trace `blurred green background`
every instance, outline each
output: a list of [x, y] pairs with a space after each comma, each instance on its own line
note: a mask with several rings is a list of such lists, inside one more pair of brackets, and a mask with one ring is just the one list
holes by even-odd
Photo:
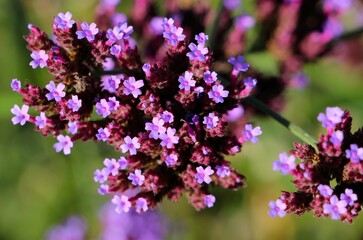
[[[10, 110], [14, 104], [21, 104], [21, 99], [18, 94], [11, 91], [10, 83], [13, 78], [42, 85], [52, 79], [45, 69], [32, 70], [29, 65], [30, 54], [26, 49], [22, 36], [27, 34], [27, 24], [32, 23], [50, 32], [52, 19], [60, 12], [71, 11], [74, 19], [91, 22], [93, 18], [97, 0], [0, 0], [0, 90], [0, 130], [0, 239], [21, 240], [43, 239], [46, 231], [52, 226], [60, 223], [70, 215], [81, 215], [86, 219], [89, 231], [88, 238], [93, 240], [98, 236], [100, 228], [98, 216], [99, 207], [109, 199], [97, 193], [98, 184], [93, 182], [93, 170], [100, 168], [105, 157], [118, 157], [111, 147], [101, 144], [77, 142], [70, 156], [55, 153], [53, 146], [55, 140], [50, 137], [45, 138], [29, 124], [22, 126], [12, 126]], [[214, 208], [197, 212], [184, 199], [176, 204], [165, 200], [160, 208], [172, 223], [168, 239], [342, 239], [363, 239], [362, 215], [351, 225], [344, 223], [321, 218], [314, 218], [310, 213], [298, 218], [292, 215], [273, 219], [268, 216], [268, 202], [279, 197], [281, 190], [294, 190], [289, 178], [272, 171], [272, 162], [277, 159], [279, 153], [291, 149], [293, 141], [299, 141], [279, 124], [270, 119], [255, 119], [254, 122], [262, 126], [263, 134], [258, 145], [246, 144], [241, 153], [231, 159], [234, 167], [247, 176], [248, 188], [235, 192], [214, 188], [213, 193], [218, 197]], [[338, 58], [330, 58], [306, 66], [304, 70], [312, 81], [306, 90], [289, 90], [286, 94], [288, 105], [282, 114], [295, 123], [303, 127], [316, 137], [324, 131], [315, 119], [319, 112], [325, 111], [326, 106], [339, 106], [350, 110], [353, 117], [353, 131], [362, 125], [363, 119], [362, 89], [363, 89], [362, 64], [348, 67]], [[265, 71], [276, 72], [276, 67], [267, 53], [246, 56], [254, 66]], [[251, 3], [255, 1], [245, 1], [247, 10], [252, 11]], [[132, 1], [123, 1], [120, 10], [129, 5]]]

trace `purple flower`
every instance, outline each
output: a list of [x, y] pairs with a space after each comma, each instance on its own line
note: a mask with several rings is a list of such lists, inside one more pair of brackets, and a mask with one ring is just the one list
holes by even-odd
[[121, 53], [122, 49], [120, 45], [114, 44], [116, 45], [113, 45], [110, 49], [110, 54], [116, 56], [116, 57]]
[[205, 81], [207, 85], [211, 85], [213, 83], [217, 80], [217, 73], [213, 71], [214, 72], [210, 72], [208, 69], [205, 73], [204, 71], [204, 81]]
[[342, 131], [340, 130], [336, 130], [338, 131], [333, 132], [330, 138], [330, 142], [333, 144], [335, 148], [340, 148], [342, 142], [344, 138], [344, 135]]
[[136, 81], [134, 77], [129, 77], [128, 79], [123, 82], [123, 84], [125, 87], [123, 93], [127, 95], [132, 94], [134, 98], [136, 98], [143, 93], [141, 92], [140, 88], [145, 85], [144, 84], [143, 80], [138, 80]]
[[243, 31], [245, 31], [251, 28], [255, 25], [256, 20], [251, 16], [246, 14], [243, 14], [237, 17], [236, 16], [235, 22], [235, 26]]
[[74, 216], [69, 218], [68, 218], [66, 223], [62, 225], [57, 226], [50, 229], [47, 235], [46, 239], [49, 240], [84, 240], [86, 236], [86, 228], [87, 228], [85, 223], [81, 218]]
[[227, 97], [229, 93], [229, 91], [225, 90], [224, 89], [223, 85], [214, 85], [213, 87], [212, 85], [212, 90], [209, 92], [208, 93], [209, 98], [214, 99], [212, 100], [216, 103], [223, 103], [224, 101], [223, 97], [224, 98]]
[[241, 2], [243, 1], [239, 0], [223, 0], [223, 3], [224, 7], [230, 11], [232, 11], [240, 7], [241, 7]]
[[130, 136], [126, 136], [124, 139], [124, 141], [125, 143], [120, 146], [122, 150], [123, 153], [129, 152], [130, 155], [136, 155], [137, 151], [140, 147], [140, 142], [139, 144], [137, 136], [131, 139], [131, 137]]
[[201, 184], [204, 182], [208, 184], [212, 181], [211, 177], [210, 177], [214, 172], [210, 166], [207, 166], [205, 169], [201, 166], [200, 166], [196, 168], [197, 173], [194, 176], [195, 179], [197, 179], [197, 181], [200, 185]]
[[238, 106], [233, 109], [229, 110], [227, 113], [226, 117], [227, 121], [231, 122], [235, 122], [241, 117], [244, 115], [244, 110], [243, 106], [239, 104]]
[[216, 173], [218, 176], [223, 178], [229, 176], [230, 174], [230, 168], [228, 166], [222, 165], [217, 165], [216, 168]]
[[317, 190], [318, 188], [318, 190], [320, 194], [321, 195], [325, 198], [329, 198], [331, 195], [332, 197], [333, 191], [330, 187], [331, 186], [319, 184]]
[[118, 100], [116, 100], [116, 97], [109, 97], [108, 99], [108, 103], [110, 111], [114, 111], [117, 110], [120, 104]]
[[69, 155], [71, 152], [71, 148], [73, 147], [73, 143], [70, 137], [69, 136], [59, 135], [57, 137], [58, 142], [53, 145], [53, 146], [57, 152], [64, 151], [62, 152], [66, 155]]
[[106, 36], [111, 44], [115, 43], [117, 41], [121, 40], [125, 40], [129, 38], [129, 37], [133, 32], [133, 27], [131, 26], [127, 26], [127, 22], [120, 22], [119, 24], [112, 29], [108, 29], [107, 32]]
[[206, 195], [204, 198], [204, 205], [208, 207], [209, 208], [213, 207], [214, 203], [215, 203], [216, 199], [214, 195], [208, 194], [210, 195]]
[[105, 166], [105, 167], [102, 171], [103, 173], [107, 175], [111, 174], [112, 176], [116, 176], [120, 167], [119, 163], [114, 158], [110, 159], [109, 158], [105, 158], [103, 162], [103, 163]]
[[31, 58], [32, 56], [33, 61], [31, 61], [29, 65], [34, 69], [39, 66], [41, 68], [43, 68], [47, 66], [47, 61], [49, 57], [48, 56], [44, 50], [40, 50], [39, 52], [37, 51], [33, 51], [31, 54]]
[[54, 25], [55, 27], [60, 29], [71, 28], [75, 21], [70, 18], [72, 18], [72, 14], [69, 11], [64, 14], [65, 13], [59, 13], [55, 19], [54, 20]]
[[98, 193], [101, 195], [105, 195], [109, 193], [109, 185], [105, 184], [101, 184], [99, 188], [98, 189]]
[[116, 207], [115, 211], [120, 214], [123, 212], [127, 213], [129, 210], [131, 206], [131, 202], [130, 202], [128, 197], [124, 195], [121, 195], [121, 197], [117, 195], [115, 195], [111, 201], [112, 201], [112, 203], [116, 205]]
[[166, 133], [161, 133], [159, 137], [161, 141], [162, 140], [160, 144], [162, 144], [160, 145], [169, 149], [174, 147], [173, 146], [173, 145], [178, 143], [179, 139], [179, 137], [175, 136], [176, 130], [176, 129], [168, 127]]
[[285, 175], [290, 173], [290, 171], [295, 169], [296, 167], [295, 160], [295, 156], [293, 155], [289, 156], [284, 152], [279, 154], [279, 160], [273, 162], [273, 170], [276, 171], [280, 171], [282, 175]]
[[102, 83], [101, 84], [103, 90], [105, 90], [111, 93], [115, 93], [117, 90], [121, 82], [121, 78], [115, 75], [112, 75], [101, 79]]
[[165, 123], [172, 123], [174, 120], [174, 116], [171, 112], [167, 111], [163, 111], [162, 115], [161, 113], [161, 118], [163, 119]]
[[340, 195], [340, 199], [345, 201], [349, 206], [353, 206], [355, 201], [359, 200], [358, 199], [357, 195], [354, 192], [353, 194], [353, 190], [349, 189], [346, 189], [345, 192]]
[[83, 22], [82, 24], [81, 22], [81, 29], [83, 30], [76, 31], [77, 37], [79, 39], [88, 38], [86, 39], [90, 42], [94, 40], [95, 39], [95, 35], [99, 32], [99, 29], [97, 28], [95, 23], [91, 23], [89, 26], [87, 22]]
[[205, 44], [205, 43], [209, 38], [207, 34], [206, 36], [206, 34], [202, 32], [197, 35], [195, 35], [195, 40], [197, 41], [198, 45], [201, 44]]
[[164, 32], [169, 32], [172, 30], [170, 29], [174, 27], [174, 20], [172, 18], [166, 19], [168, 18], [164, 18], [162, 24], [162, 26], [164, 30]]
[[244, 57], [239, 55], [237, 58], [231, 57], [227, 61], [233, 65], [233, 71], [237, 72], [246, 72], [248, 70], [249, 66], [249, 64], [245, 62]]
[[337, 124], [341, 123], [343, 115], [344, 115], [344, 111], [343, 111], [338, 107], [327, 107], [326, 110], [326, 114], [322, 113], [319, 114], [317, 119], [321, 122], [323, 127], [330, 128], [334, 128]]
[[118, 161], [119, 166], [121, 170], [127, 169], [126, 168], [128, 164], [128, 160], [124, 157], [120, 157]]
[[62, 83], [60, 83], [56, 86], [54, 82], [53, 81], [49, 81], [51, 82], [44, 87], [50, 92], [45, 95], [48, 101], [53, 100], [53, 99], [57, 102], [58, 102], [64, 97], [66, 93], [63, 91], [65, 87], [66, 86]]
[[260, 140], [256, 137], [262, 134], [261, 128], [258, 126], [254, 128], [253, 128], [252, 124], [246, 124], [245, 126], [245, 130], [242, 131], [243, 138], [243, 142], [250, 141], [254, 144], [258, 142]]
[[205, 124], [207, 128], [208, 129], [212, 129], [218, 125], [219, 120], [217, 116], [212, 112], [213, 113], [209, 113], [209, 115], [204, 117], [203, 125], [204, 124]]
[[345, 1], [339, 0], [324, 0], [323, 3], [323, 7], [325, 12], [330, 13], [340, 13], [345, 11], [351, 7], [352, 5], [352, 0], [343, 0]]
[[150, 73], [151, 65], [147, 63], [145, 63], [144, 65], [143, 63], [142, 69], [147, 77], [151, 76], [150, 75]]
[[166, 161], [165, 162], [168, 167], [174, 166], [177, 163], [178, 157], [177, 155], [172, 153], [173, 154], [169, 154], [166, 158]]
[[186, 54], [190, 61], [197, 61], [201, 62], [206, 60], [206, 58], [205, 56], [208, 52], [208, 48], [203, 45], [205, 44], [201, 44], [195, 45], [194, 43], [190, 43], [188, 46], [191, 51]]
[[36, 126], [40, 129], [43, 129], [45, 126], [47, 118], [46, 117], [44, 112], [40, 112], [40, 115], [38, 116], [36, 116], [35, 121]]
[[286, 214], [285, 210], [287, 206], [286, 205], [281, 199], [277, 199], [277, 201], [276, 202], [272, 201], [269, 202], [269, 207], [271, 208], [268, 212], [268, 213], [271, 217], [275, 217], [277, 215], [281, 218], [285, 216]]
[[148, 204], [146, 199], [141, 197], [139, 197], [136, 201], [136, 212], [140, 213], [145, 212], [148, 210]]
[[331, 218], [334, 220], [338, 220], [340, 216], [340, 214], [344, 214], [347, 212], [346, 205], [347, 207], [347, 202], [344, 200], [338, 200], [338, 196], [334, 195], [330, 198], [330, 204], [326, 203], [323, 206], [324, 211], [323, 209], [324, 214], [331, 214]]
[[188, 71], [185, 71], [184, 77], [180, 75], [178, 80], [180, 84], [179, 85], [179, 89], [184, 89], [186, 91], [190, 91], [190, 87], [194, 87], [196, 83], [196, 81], [192, 79], [193, 75], [194, 74]]
[[161, 119], [157, 117], [155, 117], [152, 119], [152, 123], [149, 122], [145, 124], [145, 130], [151, 131], [149, 134], [149, 138], [151, 138], [155, 139], [155, 140], [159, 138], [159, 134], [162, 134], [166, 132], [166, 128], [162, 125], [164, 125], [164, 120]]
[[149, 25], [149, 29], [152, 34], [156, 35], [160, 35], [162, 34], [164, 30], [163, 25], [163, 18], [161, 17], [153, 17], [150, 21]]
[[[186, 36], [183, 33], [182, 35], [183, 29], [180, 27], [176, 28], [175, 26], [172, 26], [169, 31], [164, 30], [163, 36], [167, 41], [167, 45], [174, 46], [174, 47], [177, 46], [178, 42], [184, 40]], [[165, 30], [165, 27], [164, 28]]]
[[105, 168], [101, 170], [97, 169], [94, 172], [94, 180], [95, 182], [104, 183], [106, 181], [107, 181], [109, 173], [107, 169]]
[[72, 134], [76, 134], [78, 130], [78, 122], [76, 121], [69, 121], [68, 124], [68, 132]]
[[72, 95], [72, 98], [68, 100], [68, 108], [72, 110], [73, 112], [77, 112], [79, 110], [82, 105], [82, 100], [77, 98], [79, 97], [76, 95]]
[[96, 112], [97, 114], [103, 116], [101, 117], [105, 118], [109, 115], [111, 114], [110, 108], [108, 102], [107, 103], [106, 99], [101, 99], [100, 102], [96, 103]]
[[17, 79], [12, 79], [11, 86], [12, 90], [18, 92], [21, 88], [21, 82]]
[[129, 180], [133, 182], [130, 182], [135, 186], [142, 186], [145, 180], [145, 176], [143, 176], [141, 170], [137, 169], [136, 169], [134, 173], [130, 173], [130, 175], [128, 177]]
[[30, 118], [30, 115], [28, 114], [29, 106], [25, 105], [22, 105], [21, 110], [17, 104], [16, 103], [12, 109], [11, 110], [11, 114], [12, 112], [15, 116], [11, 119], [13, 124], [15, 125], [19, 123], [23, 126]]
[[99, 128], [98, 130], [98, 133], [96, 135], [97, 139], [101, 141], [105, 141], [103, 142], [107, 141], [110, 136], [110, 133], [107, 127], [103, 128]]
[[352, 163], [359, 163], [362, 159], [363, 161], [363, 149], [361, 146], [359, 149], [357, 144], [351, 144], [349, 149], [346, 150], [346, 157], [348, 160], [349, 158]]

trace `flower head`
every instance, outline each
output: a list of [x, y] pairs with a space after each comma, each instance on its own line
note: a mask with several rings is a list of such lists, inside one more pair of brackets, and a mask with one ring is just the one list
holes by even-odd
[[357, 144], [351, 144], [349, 149], [346, 150], [346, 158], [350, 159], [352, 163], [358, 163], [363, 160], [363, 149], [361, 146], [359, 149]]
[[169, 45], [175, 47], [176, 47], [179, 41], [183, 41], [185, 38], [186, 37], [183, 33], [183, 29], [180, 27], [171, 26], [170, 29], [167, 29], [170, 31], [164, 30], [163, 36], [167, 41], [167, 45]]
[[17, 79], [13, 79], [11, 83], [11, 86], [12, 90], [18, 92], [21, 88], [21, 82]]
[[230, 57], [227, 61], [233, 65], [233, 70], [237, 72], [246, 72], [248, 70], [249, 66], [249, 64], [245, 62], [245, 61], [244, 57], [239, 55], [237, 58], [233, 57]]
[[138, 80], [136, 81], [134, 77], [129, 77], [128, 79], [123, 82], [123, 84], [125, 87], [123, 93], [127, 95], [132, 94], [134, 98], [136, 98], [140, 95], [142, 94], [140, 88], [144, 86], [144, 84], [143, 80]]
[[268, 213], [271, 217], [275, 217], [276, 215], [280, 217], [281, 218], [285, 216], [286, 214], [285, 210], [287, 206], [281, 199], [279, 199], [275, 202], [276, 201], [270, 201], [269, 203], [269, 207], [271, 208]]
[[198, 183], [201, 184], [204, 182], [208, 184], [212, 181], [212, 180], [210, 176], [214, 173], [214, 169], [213, 171], [210, 166], [207, 166], [205, 169], [201, 166], [200, 166], [196, 168], [197, 173], [194, 176]]
[[173, 145], [178, 143], [179, 141], [179, 137], [175, 136], [176, 130], [176, 129], [168, 127], [166, 133], [164, 133], [160, 134], [159, 138], [162, 140], [160, 144], [162, 144], [160, 145], [169, 149], [174, 147], [173, 146]]
[[214, 204], [216, 200], [215, 196], [211, 194], [207, 195], [206, 195], [204, 199], [204, 205], [208, 207], [209, 208], [213, 207]]
[[209, 115], [204, 117], [203, 125], [204, 124], [205, 124], [207, 128], [208, 129], [212, 129], [218, 125], [219, 119], [213, 112], [211, 113], [209, 113]]
[[258, 142], [260, 140], [256, 137], [262, 134], [261, 128], [258, 126], [254, 128], [253, 128], [252, 124], [246, 124], [245, 126], [245, 130], [242, 131], [242, 136], [243, 134], [242, 141], [243, 142], [251, 141], [254, 144]]
[[347, 211], [347, 207], [346, 209], [347, 203], [345, 200], [339, 200], [337, 196], [336, 195], [332, 195], [330, 199], [330, 203], [326, 203], [323, 205], [324, 211], [323, 209], [324, 214], [331, 214], [331, 218], [334, 220], [338, 220], [341, 214], [345, 214]]
[[131, 138], [130, 136], [126, 136], [124, 139], [124, 144], [123, 144], [120, 146], [122, 150], [123, 153], [129, 152], [130, 155], [136, 155], [137, 151], [140, 147], [140, 143], [138, 142], [138, 138], [136, 137]]
[[34, 69], [39, 66], [41, 68], [43, 68], [47, 66], [47, 61], [49, 58], [49, 57], [44, 50], [39, 50], [41, 51], [33, 51], [31, 54], [31, 58], [32, 56], [33, 61], [31, 61], [29, 65]]
[[295, 157], [294, 155], [288, 156], [287, 155], [285, 152], [279, 154], [279, 161], [274, 161], [273, 164], [273, 169], [274, 171], [278, 171], [278, 169], [281, 173], [281, 174], [285, 175], [290, 173], [290, 171], [294, 170], [296, 166], [295, 161]]
[[69, 155], [71, 152], [71, 148], [73, 147], [73, 143], [70, 137], [69, 136], [59, 135], [57, 137], [58, 142], [53, 145], [53, 146], [57, 152], [64, 151], [62, 152], [66, 155]]
[[82, 100], [77, 98], [79, 97], [76, 95], [72, 95], [72, 98], [68, 100], [68, 108], [72, 110], [73, 112], [77, 112], [79, 110], [82, 105]]
[[12, 109], [11, 110], [11, 114], [12, 112], [15, 116], [11, 119], [13, 124], [15, 125], [19, 123], [21, 124], [19, 125], [23, 125], [30, 119], [30, 115], [28, 114], [29, 106], [25, 105], [22, 105], [21, 110], [20, 108], [16, 103]]
[[62, 83], [60, 83], [56, 86], [54, 82], [53, 81], [49, 81], [51, 82], [45, 86], [48, 91], [50, 92], [46, 94], [46, 97], [49, 102], [50, 101], [54, 99], [57, 103], [58, 102], [67, 94], [63, 91], [65, 87], [66, 86]]
[[101, 141], [105, 141], [103, 142], [107, 141], [110, 136], [110, 133], [107, 127], [103, 128], [99, 128], [98, 130], [98, 133], [96, 135], [97, 139]]
[[35, 121], [36, 126], [40, 129], [43, 129], [45, 126], [47, 118], [46, 117], [44, 112], [41, 112], [39, 116], [36, 116]]
[[142, 186], [145, 180], [145, 176], [143, 176], [141, 170], [137, 169], [136, 169], [134, 173], [130, 173], [130, 176], [129, 174], [128, 178], [131, 182], [133, 185], [138, 186]]
[[213, 100], [216, 103], [223, 103], [224, 101], [223, 97], [224, 98], [228, 97], [229, 91], [225, 90], [224, 89], [223, 85], [215, 85], [211, 88], [213, 89], [209, 92], [208, 93], [209, 98]]
[[337, 124], [341, 123], [343, 115], [344, 115], [344, 111], [343, 111], [338, 107], [327, 107], [326, 110], [326, 114], [322, 113], [321, 112], [318, 116], [318, 119], [322, 124], [323, 127], [332, 128], [334, 128]]
[[54, 25], [55, 27], [60, 29], [71, 28], [75, 22], [76, 21], [72, 20], [72, 15], [69, 11], [64, 14], [65, 13], [59, 13], [55, 19], [54, 20]]
[[194, 87], [196, 83], [196, 81], [192, 79], [193, 75], [193, 73], [186, 71], [184, 75], [185, 76], [179, 76], [178, 82], [180, 83], [179, 85], [179, 89], [184, 89], [186, 91], [190, 91], [190, 87]]
[[99, 32], [99, 29], [97, 28], [95, 23], [91, 23], [89, 26], [87, 22], [83, 22], [82, 24], [81, 22], [81, 29], [83, 29], [76, 32], [77, 36], [78, 39], [82, 39], [85, 38], [90, 42], [94, 40], [95, 39], [95, 35]]
[[120, 214], [123, 212], [127, 213], [131, 207], [131, 202], [130, 202], [128, 197], [124, 195], [121, 195], [121, 197], [117, 195], [115, 195], [112, 200], [111, 202], [116, 205], [116, 207], [115, 211]]
[[192, 43], [188, 46], [191, 51], [192, 52], [188, 52], [187, 55], [191, 62], [192, 61], [196, 61], [201, 62], [206, 60], [206, 58], [205, 56], [208, 52], [208, 48], [204, 46], [204, 42], [203, 44], [194, 45], [196, 44]]

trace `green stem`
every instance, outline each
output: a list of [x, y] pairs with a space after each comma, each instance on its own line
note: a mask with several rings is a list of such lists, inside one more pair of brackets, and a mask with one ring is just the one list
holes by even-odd
[[209, 29], [208, 33], [209, 37], [209, 41], [207, 41], [208, 45], [209, 45], [210, 49], [214, 49], [215, 45], [216, 32], [218, 28], [220, 18], [224, 7], [223, 5], [223, 1], [221, 0], [220, 1], [219, 6], [215, 16], [214, 19], [213, 23]]
[[327, 44], [327, 48], [331, 47], [336, 44], [342, 41], [350, 39], [358, 36], [362, 34], [363, 34], [363, 27], [362, 27], [349, 31], [345, 32], [338, 36], [334, 38], [328, 43]]
[[292, 123], [274, 111], [265, 104], [259, 100], [253, 97], [250, 96], [246, 98], [245, 97], [244, 101], [250, 104], [259, 110], [270, 116], [287, 128], [288, 128], [290, 132], [299, 138], [306, 143], [312, 146], [317, 152], [317, 144], [316, 146], [317, 141], [304, 130], [300, 127]]

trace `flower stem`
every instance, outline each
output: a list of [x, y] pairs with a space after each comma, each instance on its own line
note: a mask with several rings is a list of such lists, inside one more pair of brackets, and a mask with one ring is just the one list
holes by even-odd
[[220, 0], [219, 6], [216, 13], [214, 18], [213, 23], [209, 29], [208, 33], [209, 37], [209, 41], [208, 42], [210, 49], [214, 49], [215, 46], [216, 34], [218, 27], [221, 15], [222, 15], [223, 7], [223, 2], [224, 1]]
[[305, 131], [305, 130], [298, 126], [292, 123], [291, 122], [274, 111], [265, 104], [256, 98], [250, 96], [246, 98], [245, 97], [244, 101], [250, 104], [259, 110], [270, 116], [278, 122], [287, 128], [293, 134], [299, 138], [306, 143], [312, 146], [317, 152], [317, 140], [315, 139]]

